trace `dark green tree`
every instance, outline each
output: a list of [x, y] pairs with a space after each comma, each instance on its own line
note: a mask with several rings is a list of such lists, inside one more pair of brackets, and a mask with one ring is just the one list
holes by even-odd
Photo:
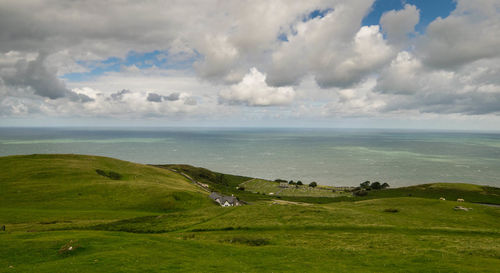
[[366, 189], [370, 188], [370, 181], [366, 181], [360, 184], [360, 186], [361, 188]]
[[376, 190], [378, 190], [382, 188], [381, 183], [377, 181], [375, 182], [374, 182], [370, 185], [371, 189]]

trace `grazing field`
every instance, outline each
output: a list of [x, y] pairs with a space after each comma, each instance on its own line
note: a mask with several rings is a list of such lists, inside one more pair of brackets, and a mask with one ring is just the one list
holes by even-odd
[[342, 191], [337, 190], [333, 187], [325, 186], [310, 187], [307, 185], [287, 185], [286, 189], [285, 187], [280, 187], [280, 183], [261, 179], [251, 179], [244, 182], [239, 185], [240, 187], [244, 187], [246, 191], [262, 194], [282, 196], [301, 196], [324, 197], [336, 197], [341, 196], [350, 195], [350, 193], [346, 193]]
[[[0, 231], [0, 272], [286, 272], [495, 272], [500, 266], [500, 208], [466, 202], [471, 197], [478, 201], [499, 202], [498, 189], [464, 184], [426, 184], [407, 189], [395, 189], [371, 192], [362, 200], [351, 196], [348, 202], [334, 202], [323, 204], [274, 199], [266, 195], [261, 199], [251, 192], [236, 190], [234, 186], [248, 180], [237, 178], [223, 178], [221, 187], [252, 199], [251, 205], [224, 208], [215, 205], [204, 192], [183, 176], [168, 170], [102, 157], [67, 155], [35, 155], [28, 156], [0, 157], [0, 164], [9, 167], [0, 169], [0, 226], [6, 225], [6, 231]], [[448, 193], [464, 197], [465, 202], [443, 201], [431, 196]], [[118, 180], [98, 174], [95, 169], [121, 174]], [[457, 205], [473, 209], [467, 211], [453, 210]], [[221, 179], [216, 176], [206, 178], [205, 183], [211, 183], [212, 178]], [[420, 192], [431, 193], [421, 197], [414, 196]]]

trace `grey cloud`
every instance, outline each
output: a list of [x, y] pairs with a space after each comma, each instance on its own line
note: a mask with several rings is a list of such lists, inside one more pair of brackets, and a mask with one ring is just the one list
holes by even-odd
[[161, 102], [162, 100], [162, 96], [158, 94], [154, 93], [148, 93], [147, 100], [147, 101], [154, 102]]
[[119, 101], [123, 100], [124, 96], [127, 94], [131, 93], [131, 91], [126, 89], [124, 89], [122, 90], [117, 92], [110, 95], [110, 97], [112, 100]]
[[15, 73], [11, 74], [3, 75], [4, 83], [9, 86], [22, 87], [29, 87], [33, 89], [35, 94], [52, 99], [64, 97], [71, 91], [66, 88], [63, 82], [58, 79], [55, 75], [55, 73], [52, 73], [43, 65], [44, 57], [41, 53], [36, 60], [28, 62], [21, 60], [15, 66]]
[[73, 101], [88, 102], [93, 100], [93, 99], [83, 94], [78, 94], [66, 88], [65, 84], [56, 76], [55, 72], [49, 70], [44, 64], [44, 61], [47, 55], [40, 53], [36, 59], [32, 61], [19, 60], [14, 67], [9, 67], [1, 71], [3, 71], [0, 75], [4, 85], [16, 88], [27, 88], [33, 91], [36, 95], [52, 99], [56, 99], [66, 97]]
[[166, 100], [171, 101], [175, 101], [179, 100], [180, 96], [180, 93], [176, 92], [172, 93], [170, 95], [162, 97]]
[[176, 101], [180, 99], [180, 93], [176, 92], [174, 92], [167, 96], [165, 96], [155, 93], [148, 93], [147, 100], [148, 101], [153, 102], [172, 101]]

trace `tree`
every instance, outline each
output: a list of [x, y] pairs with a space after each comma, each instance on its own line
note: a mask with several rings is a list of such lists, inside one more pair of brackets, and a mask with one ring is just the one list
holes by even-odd
[[370, 189], [377, 190], [378, 190], [382, 188], [381, 185], [381, 183], [377, 181], [375, 182], [373, 182], [370, 187], [372, 188]]
[[390, 187], [389, 184], [384, 182], [381, 186], [382, 189], [385, 189]]
[[317, 183], [315, 182], [311, 182], [309, 185], [309, 187], [313, 187], [313, 188], [317, 186]]
[[290, 180], [288, 184], [290, 185], [294, 185], [296, 183], [292, 180]]
[[299, 180], [298, 182], [297, 180], [297, 185], [303, 185], [303, 183]]
[[366, 181], [360, 184], [360, 186], [361, 188], [366, 189], [370, 188], [370, 181]]

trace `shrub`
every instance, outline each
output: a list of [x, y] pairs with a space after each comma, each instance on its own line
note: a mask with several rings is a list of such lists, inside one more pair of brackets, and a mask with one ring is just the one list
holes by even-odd
[[96, 173], [102, 176], [115, 180], [120, 180], [122, 177], [122, 175], [116, 172], [112, 171], [107, 172], [103, 170], [99, 169], [95, 169]]
[[299, 180], [298, 182], [297, 180], [297, 185], [303, 185], [303, 183]]
[[116, 180], [120, 180], [122, 178], [121, 174], [111, 171], [108, 173], [108, 177], [111, 179]]
[[282, 182], [289, 182], [287, 180], [279, 179], [275, 179], [274, 181], [279, 183]]
[[361, 190], [353, 191], [353, 195], [358, 196], [365, 196], [369, 193], [364, 189], [359, 189]]
[[223, 242], [234, 243], [243, 244], [251, 246], [260, 246], [269, 244], [269, 239], [263, 238], [257, 238], [237, 237], [233, 237], [233, 238], [222, 240], [220, 241]]
[[296, 183], [292, 180], [291, 180], [287, 183], [290, 185], [295, 185]]
[[243, 191], [245, 190], [245, 187], [240, 187], [242, 186], [238, 187], [238, 190]]
[[310, 185], [308, 186], [313, 188], [317, 186], [317, 183], [316, 182], [312, 182], [309, 184]]

